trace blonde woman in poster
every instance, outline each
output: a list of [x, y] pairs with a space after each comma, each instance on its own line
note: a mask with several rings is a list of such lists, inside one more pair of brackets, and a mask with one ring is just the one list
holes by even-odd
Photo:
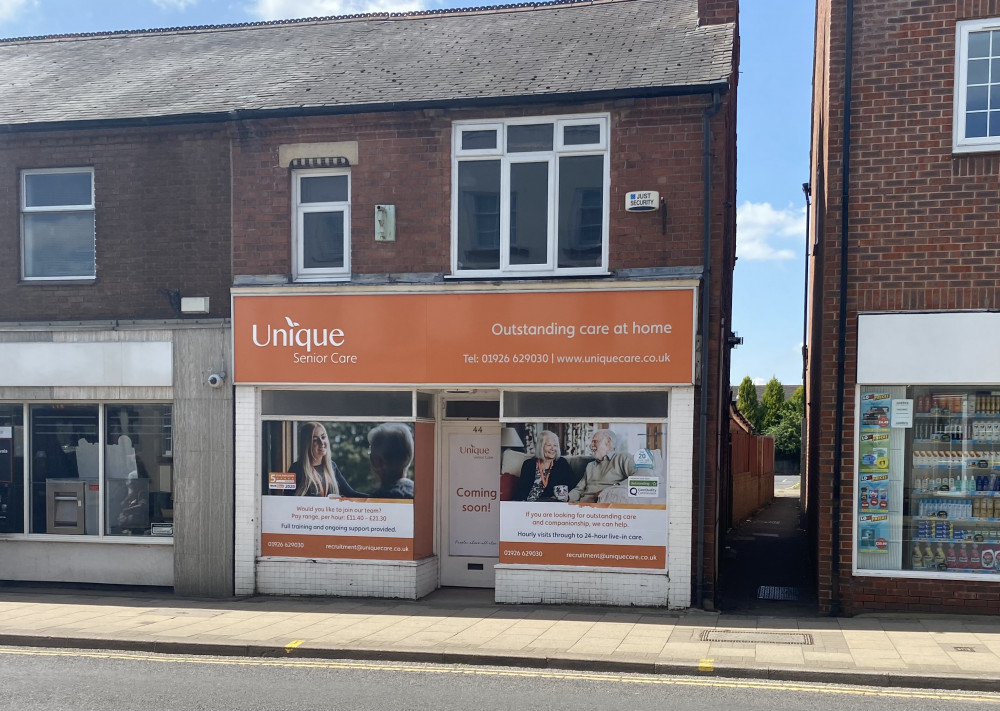
[[[538, 450], [535, 456], [528, 459], [522, 464], [520, 476], [513, 500], [533, 502], [540, 501], [566, 501], [567, 492], [578, 483], [569, 464], [561, 455], [558, 436], [550, 430], [543, 430], [538, 437]], [[557, 493], [556, 487], [561, 487]]]
[[307, 422], [300, 426], [298, 444], [298, 459], [289, 467], [289, 472], [295, 474], [296, 480], [295, 496], [316, 496], [323, 497], [336, 496], [352, 498], [364, 498], [368, 495], [356, 491], [346, 481], [336, 464], [332, 461], [328, 436], [325, 428], [321, 423]]

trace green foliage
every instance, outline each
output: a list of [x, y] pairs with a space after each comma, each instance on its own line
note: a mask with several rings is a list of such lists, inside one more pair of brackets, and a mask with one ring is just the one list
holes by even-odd
[[740, 412], [753, 426], [755, 431], [760, 428], [761, 420], [761, 408], [757, 398], [756, 387], [749, 376], [745, 376], [739, 386], [737, 398], [737, 407]]
[[782, 411], [779, 420], [773, 425], [765, 430], [765, 434], [774, 438], [775, 442], [775, 453], [779, 455], [792, 456], [797, 455], [801, 449], [801, 425], [802, 417], [794, 408], [786, 406]]
[[803, 386], [799, 386], [786, 403], [786, 407], [794, 410], [800, 417], [804, 417], [805, 413], [805, 409], [804, 390]]
[[761, 398], [760, 405], [763, 412], [761, 418], [761, 426], [765, 431], [774, 426], [780, 421], [785, 404], [783, 384], [775, 377], [772, 377], [766, 385]]

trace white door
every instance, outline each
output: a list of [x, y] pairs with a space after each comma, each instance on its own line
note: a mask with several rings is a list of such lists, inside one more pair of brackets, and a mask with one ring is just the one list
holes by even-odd
[[441, 585], [492, 588], [496, 584], [494, 567], [498, 562], [499, 549], [500, 425], [497, 421], [470, 421], [459, 423], [446, 423], [442, 428], [442, 489], [440, 518], [442, 529], [439, 552]]

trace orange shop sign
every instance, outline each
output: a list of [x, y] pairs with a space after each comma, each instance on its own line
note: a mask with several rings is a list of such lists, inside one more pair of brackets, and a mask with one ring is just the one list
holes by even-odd
[[693, 383], [694, 289], [596, 290], [573, 292], [352, 293], [316, 295], [237, 295], [233, 297], [235, 381], [241, 383], [319, 384], [323, 383], [390, 384], [686, 384]]

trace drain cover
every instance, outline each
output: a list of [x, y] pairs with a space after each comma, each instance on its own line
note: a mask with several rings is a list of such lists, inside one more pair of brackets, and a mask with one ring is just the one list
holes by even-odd
[[955, 651], [964, 652], [974, 652], [978, 651], [974, 647], [968, 646], [954, 646]]
[[760, 586], [758, 589], [758, 599], [768, 600], [797, 601], [799, 598], [799, 588], [792, 587]]
[[764, 632], [737, 630], [706, 630], [701, 632], [699, 637], [701, 641], [759, 644], [813, 645], [812, 634], [803, 633]]

